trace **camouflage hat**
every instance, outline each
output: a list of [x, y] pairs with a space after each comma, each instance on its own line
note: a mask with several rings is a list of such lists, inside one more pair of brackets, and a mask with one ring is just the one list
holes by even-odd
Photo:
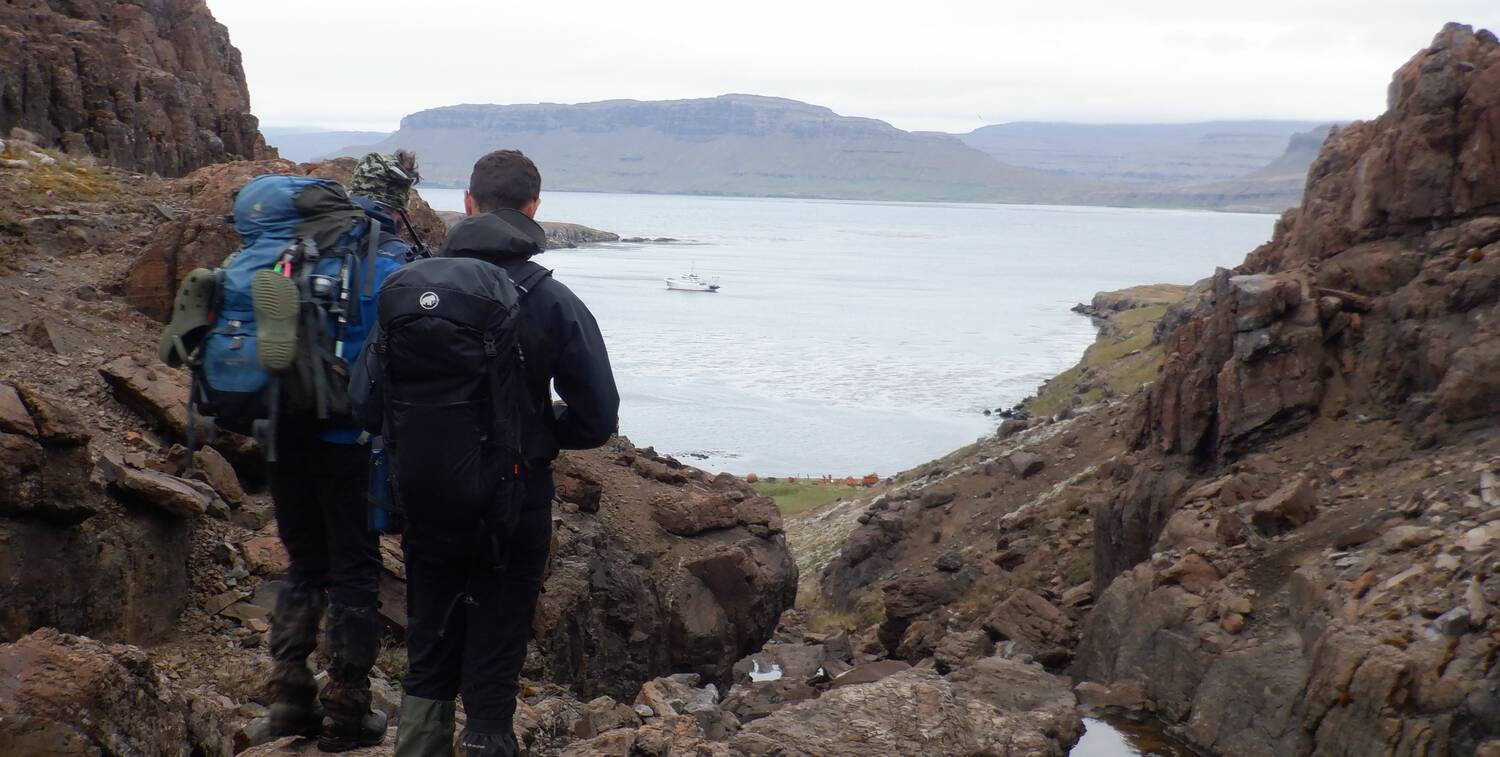
[[410, 188], [421, 180], [417, 171], [415, 157], [412, 153], [399, 149], [394, 155], [369, 153], [360, 160], [354, 173], [350, 188], [352, 194], [361, 195], [394, 208], [406, 208]]

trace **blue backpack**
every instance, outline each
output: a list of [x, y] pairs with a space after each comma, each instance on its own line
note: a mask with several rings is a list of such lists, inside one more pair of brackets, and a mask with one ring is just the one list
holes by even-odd
[[[336, 422], [349, 416], [348, 374], [376, 320], [377, 295], [381, 279], [404, 262], [404, 258], [383, 251], [380, 224], [349, 198], [343, 187], [330, 179], [266, 174], [250, 181], [236, 194], [233, 217], [243, 245], [213, 273], [214, 289], [211, 326], [189, 362], [193, 376], [190, 410], [221, 428], [254, 435], [274, 462], [276, 419], [288, 414]], [[257, 301], [264, 317], [268, 290], [279, 300], [275, 325], [257, 322]], [[267, 358], [267, 339], [275, 340], [272, 360]]]

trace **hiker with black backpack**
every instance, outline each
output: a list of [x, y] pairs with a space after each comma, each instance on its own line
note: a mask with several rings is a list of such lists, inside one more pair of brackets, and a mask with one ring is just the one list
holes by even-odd
[[[166, 363], [190, 365], [193, 377], [189, 411], [212, 427], [254, 435], [265, 452], [278, 531], [291, 565], [272, 612], [269, 645], [273, 664], [265, 687], [271, 704], [266, 736], [300, 735], [317, 738], [320, 750], [333, 753], [380, 743], [387, 727], [384, 714], [372, 709], [369, 676], [379, 648], [378, 584], [381, 565], [377, 533], [371, 525], [367, 492], [370, 451], [352, 417], [348, 400], [348, 372], [375, 323], [378, 289], [385, 278], [415, 255], [395, 234], [394, 222], [377, 204], [403, 207], [415, 176], [414, 159], [374, 155], [358, 163], [353, 183], [375, 197], [353, 200], [337, 182], [317, 177], [266, 175], [250, 180], [235, 196], [234, 222], [243, 244], [218, 270], [196, 269], [184, 278], [159, 350]], [[320, 692], [308, 664], [326, 609], [328, 680]]]
[[[520, 675], [548, 556], [554, 488], [550, 464], [560, 450], [599, 447], [615, 433], [619, 400], [603, 339], [595, 320], [580, 299], [530, 258], [545, 250], [545, 233], [533, 219], [539, 203], [540, 176], [533, 162], [517, 151], [494, 151], [476, 162], [465, 197], [466, 218], [451, 229], [438, 256], [412, 263], [393, 274], [380, 289], [378, 328], [360, 357], [351, 380], [351, 399], [366, 430], [382, 437], [392, 493], [407, 522], [403, 537], [408, 605], [408, 661], [396, 748], [398, 757], [445, 757], [452, 753], [456, 696], [462, 695], [467, 720], [460, 744], [464, 757], [511, 757], [518, 751], [512, 728]], [[554, 405], [549, 385], [563, 401]]]

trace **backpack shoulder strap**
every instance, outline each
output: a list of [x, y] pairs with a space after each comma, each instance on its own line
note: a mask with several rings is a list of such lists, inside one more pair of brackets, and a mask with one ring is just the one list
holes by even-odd
[[512, 281], [518, 290], [519, 297], [523, 299], [544, 280], [552, 275], [553, 271], [538, 264], [533, 261], [527, 261], [516, 268], [512, 275]]

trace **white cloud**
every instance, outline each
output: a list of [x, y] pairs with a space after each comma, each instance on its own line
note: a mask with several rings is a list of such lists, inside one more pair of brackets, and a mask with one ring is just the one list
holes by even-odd
[[320, 124], [343, 128], [393, 128], [401, 116], [420, 109], [464, 102], [577, 102], [616, 98], [672, 99], [742, 92], [790, 97], [831, 107], [844, 114], [881, 118], [904, 128], [958, 131], [1009, 120], [1174, 121], [1232, 118], [1342, 119], [1380, 113], [1390, 74], [1450, 20], [1500, 29], [1500, 4], [1489, 0], [1264, 0], [1256, 4], [1113, 0], [869, 2], [772, 0], [736, 5], [675, 0], [512, 2], [376, 0], [208, 0], [243, 55], [255, 112], [267, 123]]

